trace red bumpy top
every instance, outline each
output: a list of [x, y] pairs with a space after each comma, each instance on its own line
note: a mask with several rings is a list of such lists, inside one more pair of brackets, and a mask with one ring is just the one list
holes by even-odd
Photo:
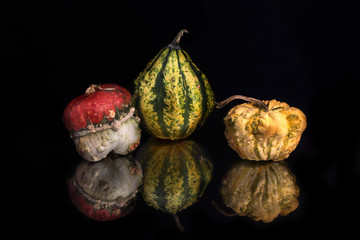
[[103, 84], [101, 85], [91, 85], [86, 91], [86, 93], [72, 100], [65, 109], [63, 115], [63, 121], [66, 127], [70, 132], [72, 136], [81, 136], [86, 134], [89, 132], [95, 132], [96, 130], [109, 128], [114, 121], [122, 118], [130, 108], [131, 102], [131, 95], [129, 91], [119, 85], [113, 84]]

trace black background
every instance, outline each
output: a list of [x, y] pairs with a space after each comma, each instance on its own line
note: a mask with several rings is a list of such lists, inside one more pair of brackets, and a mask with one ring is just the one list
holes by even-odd
[[[4, 191], [1, 219], [8, 224], [2, 226], [14, 234], [24, 233], [30, 236], [49, 236], [81, 234], [92, 237], [96, 234], [121, 238], [125, 237], [138, 239], [224, 237], [293, 236], [333, 233], [353, 233], [356, 229], [359, 206], [360, 151], [358, 118], [360, 84], [359, 61], [359, 4], [354, 1], [177, 1], [134, 1], [73, 1], [28, 1], [24, 3], [15, 1], [1, 8], [1, 34], [3, 42], [1, 48], [2, 116], [6, 139], [5, 156], [2, 172]], [[308, 116], [308, 126], [298, 147], [286, 161], [295, 175], [300, 188], [299, 205], [297, 210], [268, 224], [254, 221], [246, 217], [224, 217], [211, 205], [211, 201], [219, 198], [218, 189], [222, 176], [233, 162], [238, 160], [237, 154], [229, 148], [225, 139], [222, 119], [230, 108], [241, 102], [232, 102], [223, 109], [214, 111], [204, 126], [190, 137], [206, 148], [214, 164], [214, 177], [199, 202], [178, 214], [187, 231], [178, 231], [171, 217], [147, 206], [140, 197], [135, 210], [125, 218], [105, 223], [92, 221], [77, 211], [68, 197], [66, 181], [81, 160], [62, 122], [62, 111], [70, 100], [82, 94], [91, 83], [116, 83], [134, 92], [133, 81], [160, 49], [170, 43], [179, 30], [185, 28], [191, 33], [181, 38], [181, 46], [208, 78], [218, 102], [236, 93], [261, 99], [277, 99], [302, 110]], [[149, 136], [143, 131], [142, 142]]]

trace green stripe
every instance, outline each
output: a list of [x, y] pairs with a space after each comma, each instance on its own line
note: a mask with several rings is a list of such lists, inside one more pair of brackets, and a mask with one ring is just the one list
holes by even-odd
[[[141, 83], [139, 82], [144, 80], [144, 77], [149, 70], [151, 71], [151, 70], [154, 65], [158, 60], [162, 54], [167, 48], [164, 48], [160, 50], [160, 51], [153, 59], [135, 81], [135, 89], [136, 89], [133, 97], [134, 105], [137, 108], [139, 108], [140, 104], [140, 98], [138, 90], [140, 84]], [[144, 121], [141, 121], [142, 127], [144, 130], [150, 133], [151, 132], [143, 122]], [[136, 113], [139, 117], [140, 119], [144, 119], [144, 117], [142, 113], [142, 111], [136, 111]]]
[[[265, 207], [267, 206], [265, 204], [267, 200], [271, 197], [271, 193], [273, 192], [269, 192], [269, 184], [272, 184], [271, 179], [271, 175], [268, 170], [268, 165], [264, 165], [266, 166], [263, 166], [263, 170], [264, 174], [265, 184], [262, 188], [263, 196], [263, 202], [264, 200], [263, 206], [264, 204], [264, 209], [268, 211], [266, 212], [269, 212], [269, 209]], [[275, 189], [277, 189], [276, 187]]]
[[167, 130], [164, 120], [164, 114], [165, 104], [163, 100], [166, 98], [166, 94], [164, 80], [164, 76], [163, 72], [165, 68], [168, 61], [170, 55], [172, 51], [170, 49], [166, 56], [160, 71], [159, 72], [155, 80], [155, 84], [153, 89], [151, 89], [159, 95], [150, 103], [154, 106], [153, 107], [154, 111], [157, 113], [158, 119], [158, 123], [161, 129], [163, 134], [167, 137], [169, 136], [169, 132]]
[[195, 65], [194, 64], [191, 60], [186, 52], [182, 50], [180, 50], [184, 55], [186, 60], [188, 61], [192, 69], [199, 80], [200, 86], [200, 90], [202, 97], [202, 110], [200, 123], [203, 123], [204, 118], [208, 117], [207, 116], [208, 107], [207, 104], [208, 98], [207, 94], [204, 80], [202, 77], [202, 73], [196, 69]]
[[[251, 130], [251, 134], [255, 135], [257, 132], [258, 131], [259, 119], [256, 119], [258, 115], [260, 110], [259, 110], [249, 118], [251, 122], [250, 123]], [[254, 139], [254, 150], [253, 148], [255, 155], [259, 158], [257, 159], [262, 159], [258, 148], [258, 141], [256, 137]], [[256, 123], [255, 121], [256, 120]]]
[[166, 205], [166, 201], [165, 184], [165, 177], [167, 176], [167, 172], [170, 160], [169, 156], [164, 159], [163, 167], [161, 171], [161, 173], [159, 177], [159, 184], [155, 189], [155, 191], [157, 198], [155, 199], [156, 203], [161, 210], [166, 211], [165, 209]]
[[190, 195], [189, 191], [190, 189], [189, 180], [189, 176], [188, 169], [186, 163], [187, 161], [191, 161], [191, 159], [186, 159], [186, 154], [183, 153], [182, 148], [181, 150], [181, 154], [177, 155], [179, 156], [178, 160], [181, 162], [180, 169], [180, 175], [183, 179], [182, 189], [183, 188], [181, 203], [179, 207], [177, 209], [178, 211], [183, 209], [188, 202]]
[[268, 148], [268, 152], [267, 156], [268, 155], [266, 160], [270, 160], [271, 157], [272, 143], [274, 140], [274, 136], [275, 138], [276, 134], [274, 134], [269, 138], [268, 138], [267, 142]]
[[[256, 199], [256, 196], [253, 195], [256, 193], [256, 188], [257, 188], [259, 183], [261, 179], [261, 177], [262, 171], [259, 172], [259, 166], [257, 169], [256, 167], [254, 168], [250, 167], [249, 170], [252, 176], [252, 181], [249, 181], [249, 186], [248, 184], [250, 191], [251, 195], [251, 199]], [[253, 164], [252, 166], [254, 166]]]
[[[193, 149], [192, 150], [192, 155], [196, 156], [195, 158], [194, 156], [194, 161], [197, 169], [198, 169], [200, 177], [200, 179], [198, 195], [197, 197], [201, 196], [203, 193], [207, 184], [208, 184], [206, 180], [206, 175], [204, 171], [209, 170], [202, 167], [200, 160], [200, 159], [204, 160], [204, 158], [200, 157], [203, 155], [201, 150], [197, 148], [199, 147], [195, 145], [192, 145]], [[206, 162], [205, 164], [208, 166], [208, 165]], [[207, 159], [204, 161], [207, 162]]]
[[179, 50], [176, 50], [177, 57], [179, 70], [181, 75], [185, 93], [185, 100], [184, 113], [182, 114], [184, 119], [184, 124], [181, 126], [180, 131], [180, 137], [185, 137], [188, 129], [189, 127], [189, 111], [192, 100], [189, 96], [187, 83], [186, 82], [186, 78], [181, 67], [179, 56]]
[[280, 177], [277, 171], [277, 167], [282, 163], [278, 162], [275, 162], [270, 164], [269, 163], [268, 170], [269, 171], [271, 176], [275, 178], [278, 183], [280, 183], [281, 179], [281, 175]]

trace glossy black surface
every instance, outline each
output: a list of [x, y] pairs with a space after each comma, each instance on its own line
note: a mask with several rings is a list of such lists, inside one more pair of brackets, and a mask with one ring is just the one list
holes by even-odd
[[[27, 236], [56, 235], [71, 236], [75, 233], [91, 236], [102, 234], [116, 238], [143, 239], [200, 239], [212, 237], [229, 238], [282, 236], [287, 237], [332, 233], [351, 234], [356, 230], [359, 213], [360, 149], [357, 110], [359, 106], [359, 41], [357, 20], [359, 15], [359, 3], [320, 1], [235, 1], [173, 1], [155, 2], [123, 1], [116, 3], [69, 1], [50, 1], [38, 2], [28, 1], [24, 3], [13, 2], [2, 8], [4, 23], [1, 28], [5, 42], [1, 47], [1, 73], [5, 75], [2, 87], [2, 111], [6, 140], [4, 167], [2, 169], [6, 194], [2, 194], [4, 229], [16, 234], [26, 232]], [[93, 221], [80, 214], [70, 200], [67, 190], [67, 181], [80, 161], [72, 141], [62, 122], [62, 111], [70, 100], [83, 93], [91, 83], [117, 83], [133, 91], [133, 81], [160, 49], [170, 43], [179, 30], [185, 28], [191, 33], [182, 38], [180, 45], [208, 78], [218, 102], [236, 93], [261, 99], [278, 99], [302, 110], [308, 116], [308, 126], [297, 148], [286, 161], [294, 174], [300, 190], [299, 207], [287, 216], [280, 216], [271, 223], [256, 222], [246, 217], [224, 217], [210, 203], [220, 198], [218, 190], [223, 175], [239, 156], [227, 146], [222, 118], [237, 103], [233, 102], [221, 110], [214, 110], [205, 125], [190, 137], [207, 150], [214, 165], [213, 177], [200, 201], [178, 215], [187, 231], [180, 233], [171, 217], [146, 205], [140, 197], [134, 210], [125, 218], [106, 223]], [[150, 137], [143, 132], [142, 142]]]

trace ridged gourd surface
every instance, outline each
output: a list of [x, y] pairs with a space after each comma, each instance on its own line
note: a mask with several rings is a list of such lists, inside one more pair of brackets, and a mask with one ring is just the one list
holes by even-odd
[[207, 159], [203, 152], [195, 142], [186, 140], [185, 142], [177, 143], [171, 143], [167, 145], [150, 144], [141, 149], [141, 153], [138, 158], [143, 168], [144, 173], [142, 189], [143, 197], [147, 204], [157, 209], [159, 209], [167, 213], [175, 214], [196, 202], [199, 197], [201, 197], [212, 176], [212, 171], [213, 167], [211, 162]]
[[198, 69], [184, 50], [166, 47], [159, 52], [135, 81], [135, 87], [134, 100], [138, 115], [141, 119], [143, 127], [152, 135], [159, 138], [168, 139], [182, 139], [191, 135], [198, 125], [202, 125], [213, 109], [215, 104], [214, 94], [205, 75]]
[[257, 162], [242, 160], [230, 168], [224, 177], [220, 191], [225, 205], [231, 208], [241, 216], [247, 216], [257, 221], [261, 220], [264, 222], [271, 222], [280, 215], [286, 215], [293, 211], [298, 207], [299, 203], [297, 198], [300, 191], [296, 181], [295, 176], [284, 161], [278, 162]]
[[278, 161], [288, 158], [290, 154], [297, 146], [300, 140], [302, 132], [306, 129], [306, 116], [302, 111], [283, 102], [279, 102], [275, 100], [263, 101], [268, 107], [269, 111], [263, 109], [255, 106], [251, 103], [246, 103], [238, 105], [231, 109], [224, 119], [225, 125], [225, 135], [231, 148], [238, 152], [241, 158], [249, 160], [271, 160]]

